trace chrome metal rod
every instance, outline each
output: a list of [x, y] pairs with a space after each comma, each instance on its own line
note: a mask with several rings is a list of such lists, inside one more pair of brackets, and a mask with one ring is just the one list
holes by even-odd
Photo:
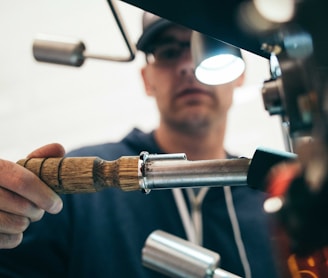
[[142, 168], [141, 188], [145, 190], [177, 188], [194, 187], [201, 187], [206, 186], [213, 187], [230, 185], [231, 186], [247, 186], [247, 174], [251, 160], [246, 158], [209, 160], [189, 161], [182, 158], [162, 159], [158, 154], [158, 158], [154, 157], [148, 161], [144, 161]]
[[199, 278], [203, 277], [210, 278], [240, 278], [240, 277], [218, 267], [220, 263], [220, 255], [217, 253], [178, 237], [160, 230], [156, 230], [149, 235], [142, 250], [142, 262], [144, 266], [170, 277], [179, 278], [185, 277], [192, 278]]
[[142, 253], [142, 261], [143, 265], [158, 272], [171, 277], [187, 277], [191, 278], [206, 277], [212, 277], [214, 271], [218, 265], [220, 260], [220, 256], [214, 252], [170, 234], [160, 230], [156, 230], [150, 234], [145, 243]]

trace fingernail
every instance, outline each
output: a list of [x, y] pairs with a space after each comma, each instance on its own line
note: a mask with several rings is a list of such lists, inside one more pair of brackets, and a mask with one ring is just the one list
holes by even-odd
[[54, 214], [58, 213], [62, 210], [63, 206], [63, 203], [61, 199], [59, 199], [59, 200], [55, 202], [51, 208], [50, 207], [49, 212]]

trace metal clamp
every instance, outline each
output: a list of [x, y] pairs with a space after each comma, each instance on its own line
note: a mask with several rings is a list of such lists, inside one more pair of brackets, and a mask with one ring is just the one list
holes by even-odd
[[150, 186], [149, 188], [149, 183], [147, 179], [147, 173], [149, 169], [149, 167], [148, 167], [152, 162], [157, 161], [166, 161], [183, 160], [187, 160], [187, 157], [185, 153], [164, 154], [150, 154], [146, 151], [142, 151], [139, 156], [140, 158], [140, 162], [139, 160], [140, 165], [139, 168], [140, 172], [139, 177], [140, 175], [139, 183], [140, 187], [144, 193], [148, 194], [151, 190]]

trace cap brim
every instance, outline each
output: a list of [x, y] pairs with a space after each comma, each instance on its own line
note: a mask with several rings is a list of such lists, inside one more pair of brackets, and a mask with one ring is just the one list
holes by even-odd
[[157, 34], [166, 28], [172, 25], [173, 25], [173, 23], [165, 19], [161, 18], [146, 29], [145, 29], [143, 33], [140, 37], [137, 43], [137, 49], [143, 51], [143, 52], [147, 52]]

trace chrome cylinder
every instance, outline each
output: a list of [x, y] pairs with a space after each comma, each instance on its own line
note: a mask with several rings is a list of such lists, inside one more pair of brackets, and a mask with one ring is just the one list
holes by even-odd
[[177, 188], [194, 187], [201, 187], [206, 186], [213, 187], [230, 185], [228, 186], [247, 186], [247, 174], [251, 160], [246, 158], [230, 159], [205, 160], [195, 161], [188, 161], [185, 156], [180, 154], [176, 157], [163, 155], [154, 155], [149, 159], [146, 153], [146, 157], [143, 157], [143, 162], [141, 166], [141, 175], [140, 186], [145, 190]]
[[52, 36], [43, 35], [39, 35], [37, 39], [33, 43], [33, 55], [36, 60], [42, 62], [52, 63], [73, 66], [80, 67], [84, 62], [84, 57], [85, 45], [80, 41], [68, 38], [59, 38]]
[[221, 257], [216, 253], [187, 241], [160, 230], [157, 230], [150, 234], [147, 239], [144, 247], [142, 251], [142, 259], [143, 265], [147, 267], [170, 277], [186, 277], [191, 278], [208, 277], [212, 277]]

